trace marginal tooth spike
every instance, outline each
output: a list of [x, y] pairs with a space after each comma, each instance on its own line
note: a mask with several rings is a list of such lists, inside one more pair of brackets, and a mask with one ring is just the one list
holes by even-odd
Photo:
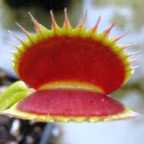
[[32, 34], [30, 32], [26, 30], [23, 26], [18, 23], [15, 24], [24, 32], [24, 35], [25, 33], [28, 37]]
[[17, 47], [18, 46], [13, 43], [9, 41], [6, 43], [14, 48], [15, 48]]
[[29, 11], [28, 14], [30, 17], [34, 25], [35, 31], [38, 32], [40, 31], [40, 27], [41, 25], [40, 24]]
[[[16, 49], [13, 50], [9, 52], [12, 54], [13, 56], [16, 52]], [[13, 57], [12, 56], [12, 58], [13, 58]]]
[[51, 22], [51, 26], [53, 30], [54, 28], [54, 30], [58, 28], [60, 26], [58, 26], [56, 21], [55, 18], [55, 17], [52, 10], [50, 10]]
[[142, 51], [132, 51], [128, 53], [131, 55], [137, 55], [135, 56], [140, 55], [141, 55]]
[[82, 28], [83, 28], [87, 18], [87, 11], [85, 11], [82, 18], [80, 20], [77, 27]]
[[118, 36], [116, 36], [113, 38], [113, 42], [117, 42], [118, 41], [128, 35], [127, 34], [127, 33], [123, 34]]
[[132, 44], [127, 44], [129, 45], [122, 45], [121, 48], [126, 49], [133, 46]]
[[8, 31], [13, 37], [14, 35], [14, 38], [20, 42], [22, 41], [16, 34], [9, 30]]
[[68, 28], [72, 26], [71, 25], [68, 17], [67, 8], [64, 8], [64, 22], [63, 26], [64, 28]]
[[137, 61], [137, 60], [136, 56], [129, 56], [129, 60], [136, 61]]
[[136, 56], [134, 55], [130, 55], [128, 54], [129, 59], [136, 59]]
[[27, 47], [27, 46], [24, 42], [24, 41], [19, 38], [16, 34], [10, 31], [8, 31], [9, 33], [15, 37], [15, 39], [19, 41], [23, 46]]
[[139, 65], [135, 65], [131, 67], [133, 68], [131, 69], [137, 70], [135, 69], [139, 68]]
[[137, 62], [135, 61], [138, 59], [133, 58], [129, 58], [128, 62], [129, 61], [131, 63]]
[[102, 19], [102, 18], [103, 17], [99, 16], [95, 25], [92, 29], [93, 32], [96, 32]]
[[[13, 57], [15, 56], [11, 57], [11, 61], [14, 65], [16, 60], [16, 59]], [[14, 55], [14, 53], [10, 53], [13, 55]]]
[[112, 23], [104, 30], [104, 34], [107, 36], [108, 36], [113, 28], [114, 28], [115, 24], [113, 23]]
[[31, 33], [24, 28], [23, 26], [18, 23], [15, 24], [24, 32], [24, 33], [29, 39], [32, 43], [33, 41], [31, 37]]

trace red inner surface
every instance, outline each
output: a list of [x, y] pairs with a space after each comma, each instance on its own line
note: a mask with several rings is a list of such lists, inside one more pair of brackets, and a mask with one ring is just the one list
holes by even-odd
[[56, 90], [52, 90], [38, 91], [32, 94], [21, 102], [19, 103], [17, 108], [22, 111], [27, 112], [38, 114], [52, 115], [55, 116], [106, 116], [120, 113], [124, 111], [124, 108], [122, 104], [108, 96], [103, 94], [88, 91], [80, 90], [72, 90], [54, 89]]
[[63, 81], [70, 80], [86, 82], [92, 83], [101, 88], [107, 93], [109, 93], [113, 91], [121, 86], [125, 78], [125, 68], [123, 63], [119, 56], [113, 52], [110, 47], [102, 45], [102, 42], [97, 41], [90, 38], [86, 38], [65, 36], [56, 36], [49, 38], [31, 46], [22, 56], [19, 62], [18, 69], [19, 77], [32, 87], [37, 88], [46, 83], [60, 80]]

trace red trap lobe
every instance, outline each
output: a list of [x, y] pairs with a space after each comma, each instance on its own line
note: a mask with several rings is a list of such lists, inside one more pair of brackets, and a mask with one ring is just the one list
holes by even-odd
[[117, 89], [122, 85], [125, 80], [126, 76], [126, 69], [124, 63], [118, 54], [117, 54], [108, 46], [99, 41], [95, 40], [91, 38], [85, 38], [77, 36], [53, 36], [38, 43], [31, 45], [29, 49], [23, 53], [18, 63], [18, 71], [20, 78], [32, 87], [38, 88], [44, 84], [57, 81], [77, 81], [90, 83], [95, 85], [101, 88], [105, 93], [109, 93]]
[[72, 90], [57, 89], [53, 90], [48, 90], [38, 91], [32, 94], [19, 103], [17, 107], [20, 111], [36, 114], [42, 115], [59, 116], [68, 116], [66, 117], [75, 116], [81, 116], [85, 117], [98, 116], [108, 116], [118, 114], [124, 112], [125, 109], [122, 104], [117, 101], [114, 99], [104, 94], [97, 93], [89, 91], [81, 90]]

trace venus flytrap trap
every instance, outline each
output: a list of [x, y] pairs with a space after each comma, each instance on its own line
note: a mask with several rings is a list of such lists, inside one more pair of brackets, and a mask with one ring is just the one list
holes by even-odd
[[52, 11], [50, 11], [51, 19], [52, 20], [51, 29], [48, 29], [42, 25], [29, 13], [35, 28], [35, 32], [33, 35], [20, 25], [18, 24], [22, 31], [26, 34], [27, 38], [26, 40], [20, 40], [20, 44], [17, 49], [13, 57], [13, 66], [18, 76], [29, 88], [25, 86], [19, 89], [14, 90], [21, 85], [21, 82], [14, 84], [14, 88], [8, 88], [2, 95], [0, 101], [1, 114], [5, 114], [24, 119], [46, 122], [61, 121], [61, 122], [74, 121], [88, 121], [92, 122], [101, 121], [106, 121], [126, 118], [135, 116], [135, 112], [131, 111], [118, 101], [109, 96], [109, 94], [118, 89], [129, 79], [133, 72], [133, 68], [128, 55], [125, 51], [125, 46], [118, 45], [117, 41], [124, 36], [119, 36], [111, 38], [109, 35], [114, 25], [112, 24], [105, 29], [102, 33], [98, 33], [98, 28], [101, 21], [101, 17], [99, 17], [94, 27], [90, 29], [86, 29], [84, 26], [86, 16], [82, 19], [76, 27], [72, 27], [68, 18], [66, 8], [64, 11], [64, 23], [62, 27], [57, 24]]

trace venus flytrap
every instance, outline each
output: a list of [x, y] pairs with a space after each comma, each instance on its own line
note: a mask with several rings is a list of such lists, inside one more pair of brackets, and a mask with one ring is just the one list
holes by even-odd
[[101, 17], [99, 17], [94, 27], [90, 29], [85, 28], [84, 24], [86, 16], [82, 19], [76, 27], [72, 27], [68, 18], [66, 8], [64, 11], [64, 23], [62, 27], [58, 26], [52, 11], [50, 11], [51, 19], [52, 20], [51, 29], [48, 29], [42, 25], [29, 13], [35, 28], [35, 32], [33, 35], [20, 25], [18, 24], [22, 31], [26, 34], [27, 38], [26, 40], [20, 40], [20, 44], [17, 49], [13, 57], [13, 66], [18, 76], [23, 82], [31, 88], [25, 86], [21, 86], [21, 81], [11, 86], [1, 95], [0, 104], [1, 113], [24, 119], [46, 122], [61, 121], [59, 122], [76, 121], [76, 122], [87, 121], [93, 122], [100, 121], [105, 121], [121, 119], [135, 116], [136, 113], [132, 111], [116, 100], [109, 96], [109, 94], [123, 86], [133, 73], [132, 65], [128, 54], [125, 50], [125, 46], [121, 46], [116, 42], [124, 36], [109, 37], [109, 35], [114, 25], [110, 24], [102, 33], [98, 33], [98, 28], [101, 21]]

